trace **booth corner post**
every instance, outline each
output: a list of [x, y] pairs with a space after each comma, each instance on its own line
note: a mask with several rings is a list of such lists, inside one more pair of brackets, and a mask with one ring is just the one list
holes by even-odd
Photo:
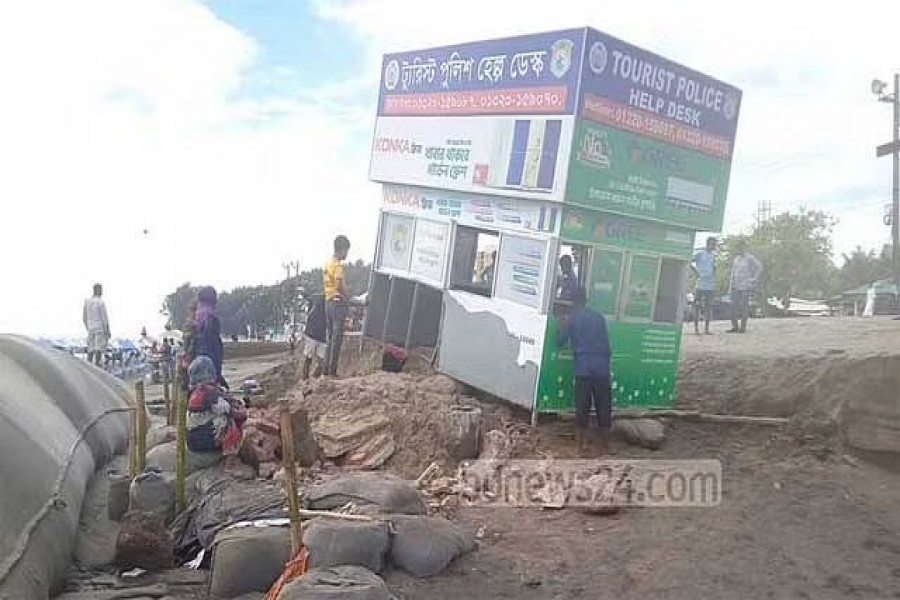
[[294, 450], [295, 446], [294, 441], [290, 400], [285, 398], [280, 403], [280, 420], [282, 440], [282, 456], [283, 460], [285, 493], [287, 497], [290, 523], [291, 544], [292, 550], [291, 559], [297, 557], [302, 547], [302, 528], [296, 478], [296, 464]]
[[176, 514], [183, 512], [186, 507], [185, 481], [186, 477], [186, 452], [187, 420], [186, 409], [187, 399], [180, 380], [180, 375], [176, 373], [174, 388], [174, 401], [176, 428]]

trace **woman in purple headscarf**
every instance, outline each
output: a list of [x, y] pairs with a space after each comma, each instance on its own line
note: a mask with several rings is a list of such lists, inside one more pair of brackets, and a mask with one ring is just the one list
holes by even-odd
[[224, 351], [221, 335], [221, 323], [216, 313], [217, 293], [213, 287], [206, 286], [198, 290], [195, 310], [193, 314], [193, 318], [189, 324], [188, 329], [190, 335], [185, 359], [185, 363], [189, 364], [199, 356], [208, 356], [215, 367], [217, 378], [223, 387], [228, 387], [222, 374]]

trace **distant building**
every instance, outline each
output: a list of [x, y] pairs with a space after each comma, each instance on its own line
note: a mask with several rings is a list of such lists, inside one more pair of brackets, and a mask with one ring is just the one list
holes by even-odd
[[891, 279], [883, 279], [847, 291], [830, 299], [828, 303], [837, 315], [844, 316], [857, 316], [862, 315], [866, 302], [867, 295], [870, 288], [874, 288], [875, 296], [873, 315], [892, 315], [898, 313], [898, 295], [896, 287]]

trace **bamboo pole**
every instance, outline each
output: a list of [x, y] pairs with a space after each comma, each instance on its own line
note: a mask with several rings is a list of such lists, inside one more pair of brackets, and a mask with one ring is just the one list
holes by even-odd
[[141, 473], [146, 469], [146, 440], [148, 425], [146, 407], [145, 386], [142, 380], [135, 381], [135, 394], [136, 398], [135, 417], [134, 421], [136, 428], [135, 476]]
[[186, 395], [180, 383], [180, 376], [176, 373], [174, 389], [174, 402], [176, 422], [176, 512], [180, 514], [186, 507], [185, 483], [186, 473], [186, 436], [187, 432]]
[[130, 413], [128, 457], [128, 471], [129, 477], [132, 481], [137, 475], [136, 463], [137, 449], [137, 433], [138, 429], [137, 418], [137, 402], [135, 399], [133, 409]]
[[302, 524], [298, 499], [296, 476], [296, 465], [294, 453], [294, 441], [292, 427], [290, 405], [287, 399], [280, 401], [281, 417], [282, 453], [283, 460], [285, 492], [288, 500], [288, 509], [290, 521], [292, 552], [292, 558], [297, 557], [302, 547]]
[[168, 362], [166, 366], [163, 370], [163, 397], [164, 401], [167, 427], [173, 425], [173, 418], [172, 395], [170, 392], [170, 380]]
[[705, 422], [744, 424], [773, 425], [784, 425], [790, 422], [788, 418], [778, 417], [753, 416], [706, 413], [694, 410], [663, 409], [657, 410], [631, 410], [614, 412], [614, 419], [673, 418], [680, 418]]

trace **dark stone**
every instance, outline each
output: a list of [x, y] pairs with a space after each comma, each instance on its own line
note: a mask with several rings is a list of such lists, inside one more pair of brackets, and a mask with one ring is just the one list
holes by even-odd
[[138, 567], [150, 571], [167, 569], [172, 567], [174, 562], [173, 543], [162, 516], [156, 514], [144, 512], [128, 512], [123, 519], [116, 545], [116, 562], [123, 567]]

